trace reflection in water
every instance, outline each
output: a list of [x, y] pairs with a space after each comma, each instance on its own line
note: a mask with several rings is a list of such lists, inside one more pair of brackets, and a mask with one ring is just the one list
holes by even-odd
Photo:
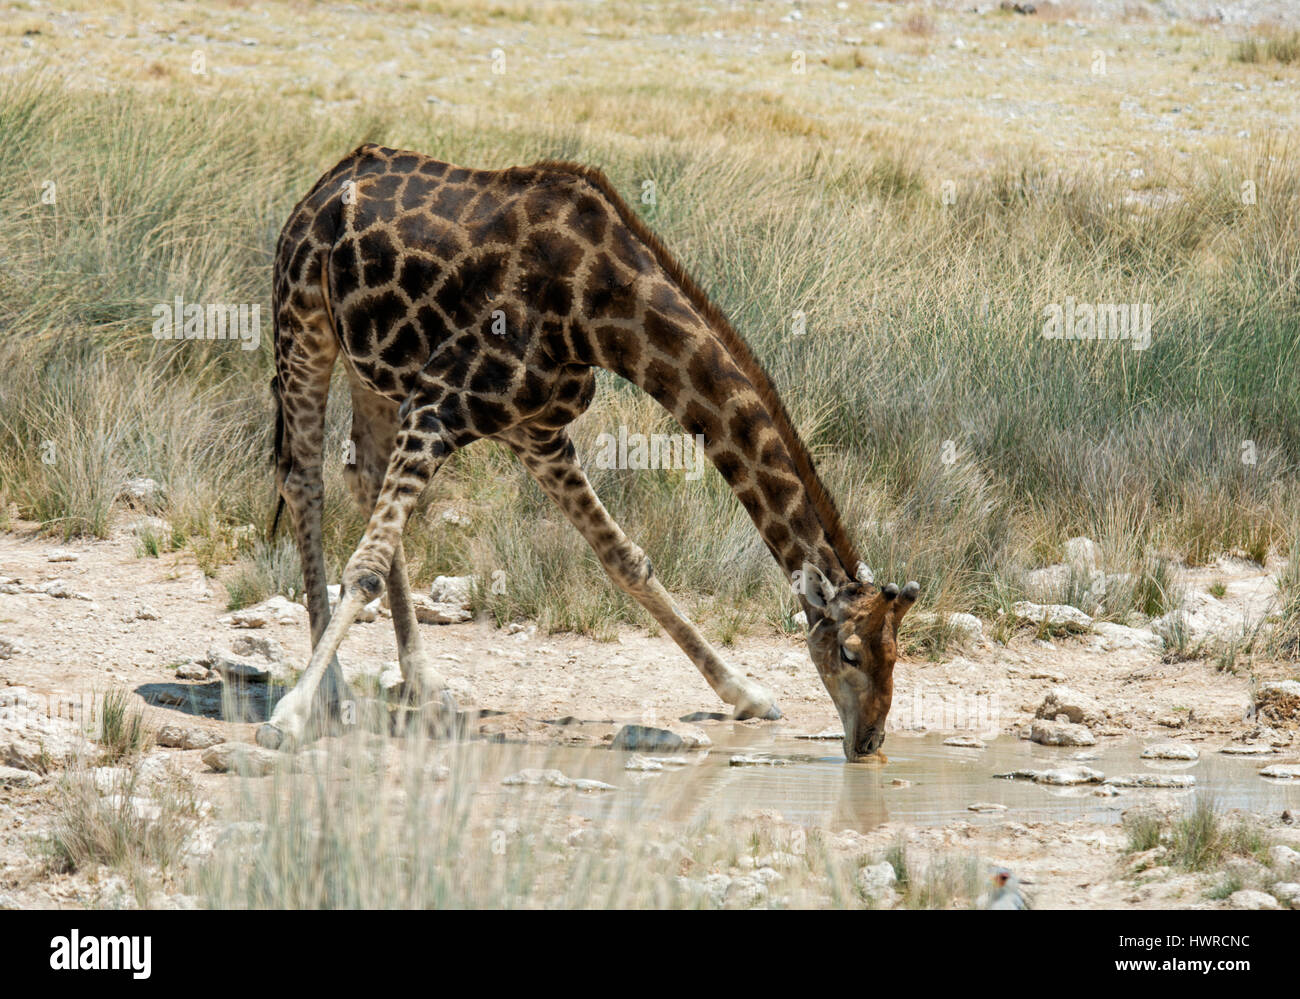
[[[1268, 814], [1300, 806], [1300, 781], [1278, 782], [1260, 778], [1257, 771], [1268, 762], [1205, 751], [1196, 763], [1141, 760], [1141, 742], [1111, 743], [1082, 754], [1004, 737], [992, 741], [984, 751], [942, 746], [942, 735], [892, 737], [888, 762], [846, 764], [837, 744], [774, 738], [765, 730], [721, 725], [708, 729], [715, 746], [706, 753], [688, 754], [691, 764], [646, 774], [623, 769], [633, 754], [600, 749], [472, 743], [464, 747], [483, 767], [480, 793], [511, 793], [498, 785], [501, 777], [525, 767], [554, 768], [573, 778], [593, 778], [617, 786], [619, 791], [598, 795], [574, 795], [571, 805], [579, 814], [686, 823], [727, 817], [756, 810], [771, 810], [794, 822], [834, 829], [868, 830], [890, 820], [924, 825], [959, 821], [983, 822], [1085, 819], [1116, 823], [1124, 809], [1163, 794], [1190, 800], [1193, 793], [1211, 794], [1220, 808], [1240, 808]], [[1045, 769], [1082, 763], [1109, 776], [1142, 773], [1188, 773], [1197, 779], [1196, 791], [1127, 791], [1116, 797], [1097, 797], [1094, 786], [1050, 787], [1025, 781], [996, 779], [992, 775], [1022, 768]], [[780, 766], [729, 766], [735, 754], [771, 756], [786, 763]], [[976, 801], [1005, 805], [1007, 810], [980, 814], [967, 807]]]

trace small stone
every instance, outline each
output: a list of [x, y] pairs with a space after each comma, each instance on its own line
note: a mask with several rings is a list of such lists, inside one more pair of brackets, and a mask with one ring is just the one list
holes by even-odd
[[897, 874], [892, 864], [884, 861], [859, 868], [855, 879], [858, 887], [866, 897], [875, 899], [895, 889], [897, 882]]
[[983, 740], [972, 736], [955, 736], [944, 739], [942, 745], [960, 748], [981, 749], [985, 749], [986, 745]]
[[157, 733], [156, 742], [161, 746], [186, 750], [206, 749], [225, 742], [220, 736], [202, 729], [190, 728], [169, 724], [162, 727]]
[[1288, 846], [1281, 844], [1276, 844], [1269, 849], [1269, 859], [1271, 867], [1283, 878], [1300, 877], [1300, 853]]
[[142, 509], [147, 509], [155, 505], [160, 489], [160, 485], [156, 480], [146, 477], [136, 477], [125, 480], [119, 491], [119, 498], [125, 500], [129, 506]]
[[72, 562], [79, 559], [78, 553], [62, 548], [57, 548], [50, 551], [47, 556], [47, 561], [52, 563], [65, 562]]
[[237, 772], [244, 776], [253, 777], [265, 776], [271, 772], [279, 758], [279, 754], [261, 747], [248, 744], [227, 742], [209, 748], [202, 755], [201, 760], [213, 770], [219, 772]]
[[176, 675], [178, 679], [199, 681], [206, 680], [215, 674], [207, 666], [191, 661], [180, 665], [176, 670]]
[[990, 802], [974, 802], [967, 805], [967, 811], [978, 812], [992, 812], [1005, 811], [1007, 806], [1003, 804]]
[[1094, 724], [1102, 720], [1104, 714], [1094, 700], [1066, 686], [1059, 686], [1050, 690], [1036, 712], [1036, 717], [1044, 719], [1054, 719], [1063, 714], [1069, 722], [1084, 725]]
[[1300, 883], [1294, 882], [1278, 882], [1271, 886], [1270, 893], [1280, 902], [1294, 910], [1300, 908]]
[[783, 758], [764, 755], [739, 754], [729, 757], [729, 766], [770, 766], [777, 767], [790, 765], [791, 761]]
[[693, 748], [685, 737], [669, 730], [655, 727], [629, 724], [620, 728], [614, 737], [610, 749], [620, 750], [658, 752], [673, 752]]
[[947, 625], [959, 642], [967, 644], [977, 643], [983, 636], [982, 623], [979, 618], [972, 614], [959, 612], [949, 614], [946, 620]]
[[1096, 744], [1096, 739], [1086, 726], [1067, 722], [1036, 720], [1031, 725], [1030, 740], [1040, 744], [1051, 746], [1090, 746]]
[[1283, 780], [1300, 779], [1300, 764], [1276, 764], [1264, 768], [1259, 771], [1259, 775], [1265, 778]]
[[418, 623], [441, 625], [463, 623], [472, 619], [472, 612], [456, 602], [437, 602], [425, 595], [416, 593], [411, 596]]
[[1100, 783], [1104, 777], [1103, 773], [1083, 766], [1044, 770], [1023, 769], [994, 775], [995, 778], [1008, 779], [1025, 779], [1039, 783], [1060, 786], [1068, 786], [1091, 783]]
[[1050, 627], [1086, 631], [1093, 625], [1093, 618], [1078, 609], [1068, 605], [1052, 604], [1040, 604], [1027, 601], [1014, 603], [1012, 610], [1013, 614], [1022, 621], [1034, 624], [1046, 624]]
[[901, 778], [893, 778], [891, 781], [891, 786], [898, 788], [906, 788], [912, 786], [912, 782], [909, 780]]
[[1122, 788], [1145, 788], [1182, 789], [1194, 787], [1196, 783], [1196, 777], [1189, 775], [1153, 774], [1132, 774], [1107, 778], [1104, 783], [1110, 786]]
[[43, 778], [39, 774], [29, 770], [15, 768], [10, 766], [0, 765], [0, 786], [25, 788], [32, 787], [42, 783]]
[[1251, 910], [1279, 910], [1280, 906], [1277, 900], [1271, 895], [1263, 891], [1244, 889], [1232, 893], [1228, 900], [1229, 906], [1234, 909]]
[[430, 588], [430, 597], [432, 602], [449, 604], [465, 609], [472, 607], [473, 576], [436, 576]]
[[1199, 759], [1199, 752], [1194, 746], [1178, 743], [1167, 742], [1155, 744], [1145, 747], [1141, 754], [1142, 759], [1154, 759], [1192, 761]]

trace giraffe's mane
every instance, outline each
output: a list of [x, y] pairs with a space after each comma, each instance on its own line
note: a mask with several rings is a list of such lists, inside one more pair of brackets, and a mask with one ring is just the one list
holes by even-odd
[[567, 161], [546, 160], [533, 165], [534, 169], [563, 171], [577, 176], [591, 184], [614, 207], [622, 222], [651, 252], [657, 263], [702, 315], [747, 379], [752, 383], [793, 463], [797, 474], [830, 543], [849, 578], [854, 579], [859, 557], [845, 529], [837, 507], [818, 474], [808, 449], [802, 440], [771, 378], [748, 344], [735, 330], [728, 319], [643, 221], [626, 203], [603, 173], [598, 169]]

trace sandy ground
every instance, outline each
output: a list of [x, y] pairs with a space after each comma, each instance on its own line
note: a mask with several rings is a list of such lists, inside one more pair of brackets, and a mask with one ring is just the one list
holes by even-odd
[[[249, 633], [282, 643], [291, 664], [302, 667], [309, 651], [306, 626], [273, 623], [252, 632], [228, 624], [224, 588], [204, 578], [185, 553], [141, 557], [133, 534], [121, 529], [108, 540], [59, 543], [20, 523], [0, 539], [0, 576], [31, 586], [61, 579], [72, 597], [20, 592], [0, 593], [0, 636], [16, 647], [0, 664], [0, 694], [16, 685], [57, 705], [122, 685], [136, 693], [154, 727], [178, 722], [232, 741], [252, 742], [254, 725], [194, 716], [156, 692], [214, 684], [176, 679], [177, 666]], [[921, 730], [1020, 736], [1048, 690], [1065, 682], [1099, 702], [1107, 717], [1093, 729], [1100, 739], [1175, 738], [1211, 752], [1251, 729], [1249, 681], [1202, 660], [1166, 663], [1155, 652], [1103, 651], [1094, 635], [1040, 642], [1026, 627], [1004, 646], [988, 641], [933, 662], [902, 660], [897, 667], [893, 743]], [[422, 625], [427, 646], [466, 705], [508, 714], [484, 719], [482, 733], [509, 741], [589, 743], [595, 753], [617, 725], [587, 725], [580, 736], [541, 722], [569, 715], [600, 723], [672, 724], [689, 713], [725, 710], [692, 666], [665, 636], [626, 630], [611, 644], [571, 635], [538, 635], [526, 622], [507, 630], [474, 621], [459, 625]], [[825, 828], [833, 849], [849, 856], [877, 853], [902, 838], [917, 851], [970, 852], [1011, 866], [1034, 887], [1036, 906], [1224, 906], [1206, 898], [1213, 875], [1176, 873], [1152, 861], [1132, 863], [1121, 827], [1087, 822], [998, 822], [952, 822], [938, 826], [885, 825]], [[0, 904], [25, 907], [103, 904], [103, 890], [93, 877], [49, 874], [29, 845], [48, 826], [48, 780], [45, 789], [0, 788]], [[780, 723], [748, 722], [744, 726], [786, 736], [838, 728], [834, 710], [800, 642], [777, 636], [749, 636], [722, 653], [775, 691], [786, 717]], [[382, 618], [354, 626], [343, 648], [344, 669], [354, 677], [381, 672], [397, 661], [391, 622]], [[1214, 567], [1186, 574], [1190, 586], [1227, 582], [1224, 604], [1258, 607], [1272, 585], [1260, 566], [1226, 560]], [[192, 775], [204, 793], [218, 799], [231, 778], [209, 771], [196, 751], [167, 750], [178, 766]], [[1300, 840], [1277, 816], [1260, 816], [1282, 843]], [[771, 814], [746, 819], [791, 833], [795, 826]], [[1181, 808], [1162, 792], [1142, 792], [1134, 800]], [[580, 827], [584, 822], [556, 804], [555, 820]], [[1278, 663], [1262, 675], [1286, 678], [1293, 669]], [[706, 722], [715, 737], [738, 722]], [[744, 877], [745, 871], [714, 865], [715, 875]], [[493, 784], [485, 800], [495, 801], [501, 790]], [[985, 697], [982, 717], [969, 707]], [[1292, 760], [1297, 753], [1285, 748], [1277, 760]]]

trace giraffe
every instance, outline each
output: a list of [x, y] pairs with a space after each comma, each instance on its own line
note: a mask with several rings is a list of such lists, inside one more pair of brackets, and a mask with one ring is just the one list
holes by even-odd
[[[790, 580], [807, 617], [809, 653], [844, 725], [844, 752], [852, 762], [879, 750], [891, 701], [898, 624], [917, 598], [919, 584], [874, 586], [771, 380], [743, 339], [598, 170], [558, 160], [499, 170], [469, 169], [410, 152], [364, 143], [325, 174], [292, 212], [277, 243], [273, 288], [278, 509], [289, 508], [302, 560], [313, 650], [308, 667], [256, 735], [260, 745], [288, 749], [306, 739], [320, 712], [331, 718], [352, 695], [338, 665], [336, 651], [362, 606], [388, 592], [406, 695], [454, 710], [443, 679], [430, 665], [416, 622], [401, 541], [404, 524], [423, 489], [450, 454], [484, 437], [505, 444], [593, 548], [611, 580], [648, 610], [739, 718], [780, 718], [772, 693], [722, 660], [662, 586], [643, 550], [626, 536], [593, 492], [566, 429], [593, 401], [596, 367], [612, 371], [654, 397], [698, 440], [755, 524], [767, 548]], [[341, 354], [350, 388], [355, 461], [344, 467], [348, 487], [369, 520], [343, 574], [339, 605], [331, 617], [321, 539], [324, 421], [332, 370]]]

